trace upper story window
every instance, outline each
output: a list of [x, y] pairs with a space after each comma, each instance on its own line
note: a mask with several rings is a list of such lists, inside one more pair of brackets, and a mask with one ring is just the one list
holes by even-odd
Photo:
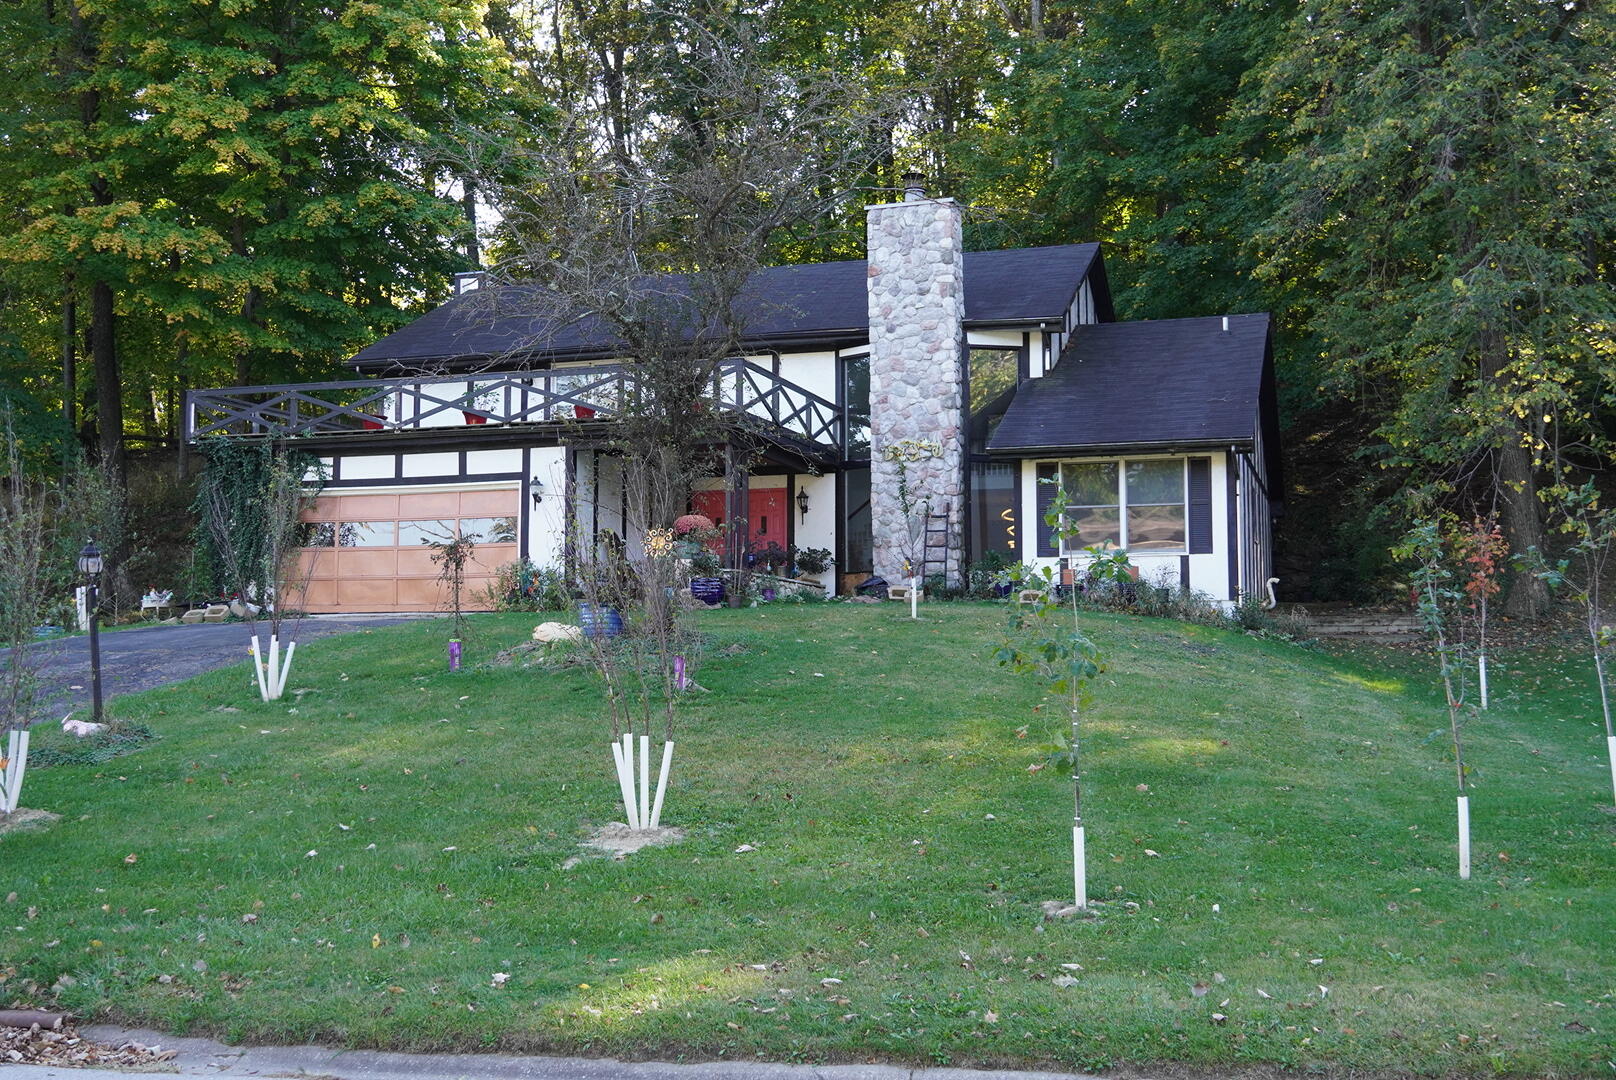
[[870, 375], [868, 355], [842, 357], [842, 402], [845, 437], [845, 459], [850, 460], [868, 460], [870, 456]]
[[1021, 376], [1021, 354], [1019, 349], [1005, 348], [974, 347], [969, 350], [965, 399], [967, 410], [966, 422], [969, 435], [969, 452], [977, 455], [985, 453], [987, 444], [1013, 397]]
[[1062, 543], [1067, 555], [1095, 545], [1123, 548], [1132, 552], [1186, 553], [1187, 549], [1187, 461], [1182, 458], [1085, 462], [1069, 462], [1060, 464], [1061, 483], [1068, 500], [1066, 519], [1077, 531]]

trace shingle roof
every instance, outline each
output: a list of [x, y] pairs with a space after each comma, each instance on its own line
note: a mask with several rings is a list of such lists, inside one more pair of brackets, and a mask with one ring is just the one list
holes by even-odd
[[[457, 297], [359, 352], [351, 363], [363, 370], [420, 364], [537, 355], [556, 358], [610, 353], [613, 341], [596, 320], [588, 319], [559, 323], [547, 312], [540, 292], [515, 287]], [[749, 337], [762, 347], [772, 342], [822, 338], [862, 342], [868, 331], [865, 260], [774, 267], [762, 271], [750, 293], [756, 299]], [[965, 254], [966, 319], [968, 323], [1018, 322], [1060, 318], [1099, 253], [1096, 243], [973, 253]]]
[[1258, 431], [1260, 402], [1268, 354], [1269, 315], [1262, 313], [1228, 316], [1229, 331], [1223, 331], [1220, 317], [1095, 324], [1077, 327], [1056, 366], [1046, 376], [1023, 383], [990, 441], [989, 451], [1023, 454], [1030, 451], [1114, 449], [1131, 446], [1169, 446], [1250, 441]]

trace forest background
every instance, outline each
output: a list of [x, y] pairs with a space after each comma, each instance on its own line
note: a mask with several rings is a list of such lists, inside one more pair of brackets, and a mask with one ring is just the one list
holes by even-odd
[[[1052, 0], [601, 0], [25, 0], [0, 7], [0, 399], [39, 473], [54, 473], [84, 455], [101, 462], [179, 526], [188, 500], [181, 409], [186, 388], [340, 378], [353, 352], [445, 299], [452, 274], [499, 255], [499, 230], [464, 179], [467, 148], [527, 139], [556, 115], [593, 112], [619, 154], [634, 156], [645, 132], [693, 107], [672, 75], [693, 53], [693, 35], [743, 31], [770, 70], [829, 73], [871, 96], [898, 95], [906, 106], [877, 132], [879, 160], [833, 186], [854, 193], [827, 222], [776, 237], [778, 262], [863, 257], [863, 204], [889, 200], [909, 169], [965, 205], [971, 250], [1100, 240], [1122, 320], [1274, 311], [1287, 488], [1276, 569], [1288, 599], [1377, 599], [1396, 579], [1387, 551], [1414, 511], [1498, 512], [1513, 551], [1541, 545], [1555, 523], [1538, 491], [1603, 471], [1616, 414], [1616, 37], [1611, 16], [1583, 0], [1428, 0], [1419, 3]], [[1513, 615], [1536, 614], [1545, 594], [1525, 577], [1505, 598]]]

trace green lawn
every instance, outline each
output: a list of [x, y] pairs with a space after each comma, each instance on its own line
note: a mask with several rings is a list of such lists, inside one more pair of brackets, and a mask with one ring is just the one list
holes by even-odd
[[[1470, 727], [1476, 877], [1457, 880], [1451, 769], [1441, 740], [1426, 740], [1446, 719], [1421, 667], [1368, 665], [1253, 637], [1160, 621], [1100, 616], [1088, 620], [1110, 659], [1087, 731], [1090, 894], [1109, 899], [1096, 919], [1042, 923], [1038, 904], [1070, 892], [1069, 784], [1049, 771], [1030, 775], [1034, 740], [1061, 712], [987, 659], [1003, 610], [987, 605], [930, 606], [918, 623], [896, 605], [783, 606], [700, 615], [716, 645], [683, 723], [665, 820], [691, 830], [686, 844], [562, 869], [582, 835], [620, 814], [597, 688], [581, 669], [443, 669], [443, 626], [423, 622], [319, 641], [300, 651], [290, 687], [310, 692], [270, 707], [249, 693], [246, 666], [118, 702], [117, 713], [156, 728], [159, 741], [107, 764], [31, 772], [23, 803], [64, 815], [51, 830], [0, 837], [0, 890], [18, 897], [0, 908], [0, 1000], [58, 1003], [88, 1016], [247, 1040], [664, 1056], [1102, 1066], [1114, 1063], [1273, 1064], [1442, 1074], [1611, 1075], [1616, 1028], [1616, 825], [1596, 708], [1576, 669], [1524, 654], [1497, 665], [1500, 706]], [[533, 615], [478, 618], [471, 659], [526, 637]]]

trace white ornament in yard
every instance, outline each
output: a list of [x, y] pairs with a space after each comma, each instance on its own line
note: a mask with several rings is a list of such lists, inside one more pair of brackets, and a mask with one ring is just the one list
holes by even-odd
[[107, 730], [106, 724], [85, 721], [73, 720], [70, 714], [62, 720], [62, 728], [65, 733], [81, 738], [91, 736]]
[[569, 624], [557, 622], [547, 622], [537, 625], [532, 633], [532, 640], [539, 643], [574, 642], [583, 640], [583, 633], [580, 627]]

